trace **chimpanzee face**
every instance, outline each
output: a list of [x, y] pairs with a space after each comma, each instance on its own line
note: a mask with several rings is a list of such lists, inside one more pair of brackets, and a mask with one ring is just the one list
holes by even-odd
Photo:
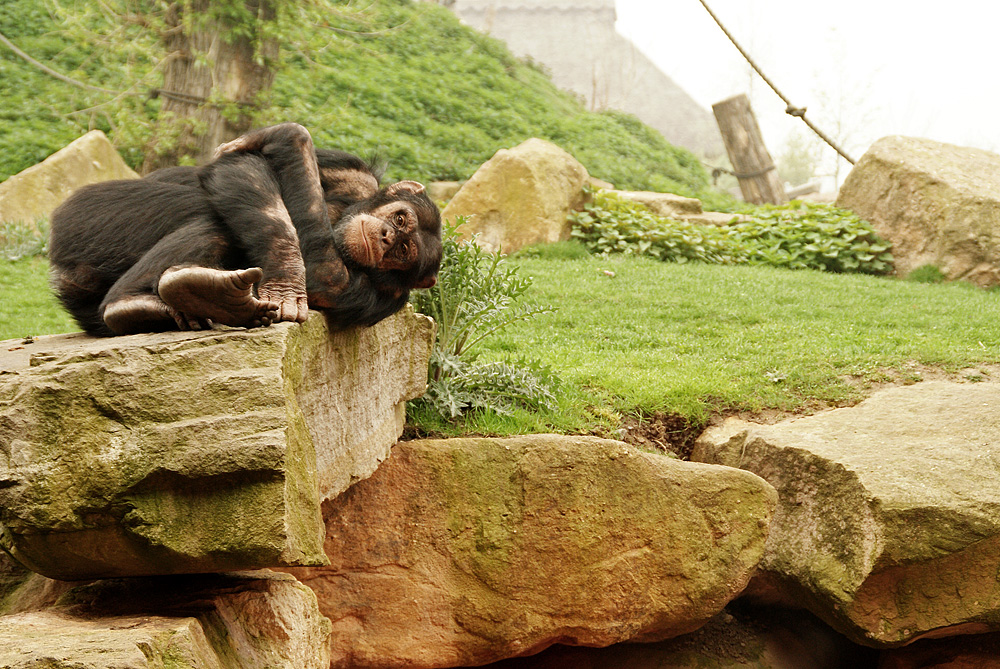
[[398, 273], [398, 283], [407, 288], [425, 288], [434, 285], [441, 256], [441, 228], [440, 213], [426, 195], [423, 186], [416, 182], [406, 181], [389, 186], [370, 198], [347, 209], [335, 226], [335, 234], [343, 251], [355, 265], [380, 271]]

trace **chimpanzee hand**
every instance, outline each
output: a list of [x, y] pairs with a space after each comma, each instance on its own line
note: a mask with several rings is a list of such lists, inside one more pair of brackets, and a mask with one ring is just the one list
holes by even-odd
[[308, 318], [308, 302], [306, 288], [306, 275], [305, 268], [301, 255], [297, 253], [290, 253], [283, 257], [277, 253], [279, 260], [277, 264], [270, 267], [270, 273], [265, 273], [257, 286], [259, 300], [275, 303], [277, 307], [277, 315], [274, 322], [284, 321], [303, 322]]
[[214, 152], [213, 159], [217, 159], [227, 153], [262, 151], [268, 142], [282, 143], [290, 138], [309, 141], [310, 136], [306, 128], [296, 123], [288, 122], [252, 131], [218, 146]]

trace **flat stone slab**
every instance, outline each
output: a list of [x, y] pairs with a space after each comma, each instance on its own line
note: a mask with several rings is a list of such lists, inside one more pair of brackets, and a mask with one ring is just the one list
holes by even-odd
[[434, 328], [431, 320], [407, 310], [370, 328], [330, 332], [323, 317], [315, 312], [304, 325], [284, 323], [267, 328], [165, 333], [96, 339], [79, 334], [0, 343], [0, 541], [19, 561], [40, 574], [65, 580], [105, 577], [205, 572], [325, 563], [320, 503], [374, 472], [402, 431], [405, 401], [423, 393]]
[[[0, 667], [7, 669], [201, 669], [248, 668], [329, 669], [328, 637], [331, 623], [319, 613], [314, 593], [288, 575], [262, 571], [217, 575], [102, 581], [69, 587], [35, 575], [22, 589], [41, 594], [19, 593], [29, 609], [0, 617]], [[59, 593], [59, 603], [45, 601]]]
[[692, 459], [745, 468], [760, 475], [778, 490], [780, 501], [759, 573], [749, 588], [803, 605], [857, 642], [875, 646], [897, 646], [925, 637], [1000, 630], [1000, 438], [1000, 383], [925, 382], [880, 392], [859, 405], [769, 426], [731, 420], [700, 437]]
[[507, 439], [454, 439], [401, 442], [376, 473], [324, 506], [330, 566], [288, 570], [316, 591], [321, 610], [333, 620], [331, 667], [427, 668], [475, 665], [541, 650], [555, 643], [602, 646], [623, 641], [654, 641], [690, 632], [706, 622], [744, 589], [761, 556], [776, 493], [759, 477], [737, 469], [683, 462], [661, 455], [642, 452], [621, 442], [585, 437], [532, 435]]

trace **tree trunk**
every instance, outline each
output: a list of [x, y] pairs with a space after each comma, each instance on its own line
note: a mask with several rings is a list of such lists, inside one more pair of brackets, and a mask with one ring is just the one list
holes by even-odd
[[713, 110], [731, 162], [745, 201], [756, 204], [785, 204], [788, 200], [773, 161], [763, 141], [759, 126], [746, 95], [741, 94], [713, 105]]
[[[186, 26], [177, 2], [169, 10], [168, 23], [171, 27], [163, 38], [169, 58], [164, 71], [164, 84], [159, 93], [162, 105], [156, 129], [142, 169], [144, 173], [163, 167], [192, 162], [201, 163], [210, 159], [217, 146], [249, 130], [273, 82], [274, 74], [270, 67], [279, 50], [276, 39], [259, 40], [257, 52], [252, 38], [246, 34], [259, 35], [261, 24], [274, 20], [275, 12], [272, 0], [247, 0], [245, 6], [256, 19], [252, 24], [239, 26], [221, 21], [209, 21], [195, 28]], [[195, 0], [189, 10], [193, 16], [207, 14], [213, 0]]]

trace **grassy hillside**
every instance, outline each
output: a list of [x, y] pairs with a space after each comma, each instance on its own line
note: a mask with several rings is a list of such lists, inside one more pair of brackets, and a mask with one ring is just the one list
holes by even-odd
[[[332, 0], [314, 0], [311, 13], [282, 27], [283, 51], [270, 105], [263, 114], [261, 123], [296, 119], [311, 129], [321, 146], [338, 147], [364, 154], [379, 150], [390, 162], [389, 176], [435, 180], [465, 179], [497, 150], [535, 136], [550, 139], [575, 155], [593, 175], [625, 188], [673, 191], [691, 195], [707, 194], [708, 177], [692, 153], [670, 146], [659, 134], [624, 113], [588, 113], [576, 98], [555, 88], [541, 69], [516, 59], [501, 43], [462, 26], [453, 14], [439, 5], [401, 0], [377, 0], [369, 4]], [[0, 180], [35, 163], [92, 127], [106, 131], [132, 165], [138, 165], [160, 102], [147, 94], [162, 83], [154, 65], [163, 55], [154, 34], [141, 25], [149, 16], [123, 20], [105, 9], [126, 4], [124, 0], [95, 3], [85, 0], [6, 0], [0, 4], [0, 26], [9, 39], [37, 59], [81, 82], [129, 94], [120, 96], [77, 88], [47, 75], [0, 47]]]

